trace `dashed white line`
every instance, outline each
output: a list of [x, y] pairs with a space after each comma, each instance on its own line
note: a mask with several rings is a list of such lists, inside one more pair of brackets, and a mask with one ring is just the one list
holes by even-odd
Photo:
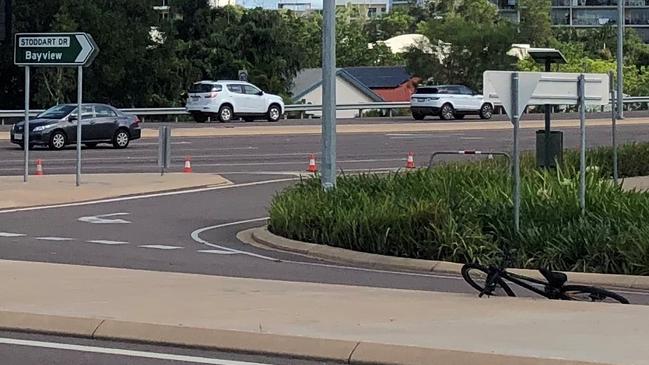
[[16, 237], [23, 237], [27, 235], [23, 234], [16, 233], [4, 232], [0, 232], [0, 237], [5, 237], [9, 238]]
[[178, 246], [158, 245], [141, 245], [137, 247], [144, 248], [154, 249], [165, 250], [173, 250], [182, 249], [183, 247]]
[[35, 237], [36, 240], [51, 241], [72, 241], [76, 240], [74, 238], [60, 237]]
[[126, 245], [130, 243], [126, 242], [120, 241], [102, 240], [90, 240], [85, 242], [91, 243], [106, 245]]
[[165, 360], [177, 362], [202, 364], [223, 365], [271, 365], [266, 364], [219, 359], [193, 356], [160, 353], [144, 351], [139, 351], [105, 347], [88, 346], [62, 343], [38, 341], [14, 339], [8, 338], [0, 338], [0, 344], [41, 348], [62, 350], [112, 355], [123, 356], [161, 360]]

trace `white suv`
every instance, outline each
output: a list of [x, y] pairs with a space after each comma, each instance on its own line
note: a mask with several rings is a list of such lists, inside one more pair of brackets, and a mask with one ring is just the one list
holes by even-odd
[[491, 119], [493, 112], [493, 104], [484, 101], [483, 96], [465, 86], [459, 85], [441, 85], [439, 86], [427, 86], [419, 87], [411, 98], [411, 110], [413, 118], [417, 120], [422, 120], [428, 115], [439, 116], [442, 120], [463, 119], [465, 115], [479, 115], [481, 119]]
[[255, 86], [249, 83], [241, 81], [200, 81], [193, 84], [189, 90], [186, 105], [186, 109], [192, 116], [196, 122], [203, 123], [211, 116], [215, 116], [220, 122], [227, 122], [241, 116], [245, 121], [252, 121], [258, 118], [263, 118], [273, 122], [279, 121], [284, 112], [284, 103], [280, 96], [265, 93]]

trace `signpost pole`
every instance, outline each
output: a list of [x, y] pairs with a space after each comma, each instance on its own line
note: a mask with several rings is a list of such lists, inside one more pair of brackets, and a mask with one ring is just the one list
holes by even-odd
[[613, 161], [613, 178], [616, 185], [618, 184], [618, 166], [617, 143], [617, 135], [616, 126], [617, 122], [616, 115], [616, 104], [614, 84], [614, 78], [613, 71], [609, 71], [609, 78], [611, 101], [611, 106], [612, 128], [612, 139]]
[[335, 83], [336, 77], [336, 54], [335, 50], [336, 40], [335, 25], [336, 21], [335, 16], [336, 8], [335, 1], [323, 1], [324, 20], [323, 18], [323, 50], [322, 54], [323, 72], [323, 92], [322, 103], [323, 107], [322, 122], [322, 186], [326, 190], [334, 188], [336, 184], [336, 87]]
[[[544, 117], [545, 121], [544, 130], [545, 134], [544, 149], [544, 168], [549, 169], [551, 165], [550, 149], [551, 121], [551, 106], [547, 104], [544, 107]], [[551, 60], [546, 58], [545, 65], [545, 72], [551, 72]]]
[[82, 82], [83, 78], [83, 67], [79, 65], [78, 70], [78, 88], [77, 92], [78, 104], [77, 116], [78, 114], [77, 123], [77, 127], [76, 156], [77, 160], [76, 165], [76, 187], [80, 186], [81, 170], [81, 153], [82, 131], [82, 120], [83, 116], [82, 103], [82, 94], [83, 86]]
[[579, 199], [582, 216], [586, 211], [586, 202], [585, 198], [586, 184], [586, 158], [585, 154], [586, 150], [586, 141], [585, 118], [586, 99], [585, 96], [585, 78], [583, 74], [581, 74], [578, 79], [578, 92], [579, 108], [580, 130], [580, 171], [579, 178], [580, 176], [579, 191]]
[[512, 74], [511, 87], [511, 120], [513, 124], [513, 140], [514, 144], [513, 149], [513, 179], [514, 177], [513, 195], [514, 205], [513, 209], [514, 229], [516, 234], [518, 234], [520, 230], [520, 179], [520, 167], [519, 144], [519, 124], [520, 118], [518, 104], [519, 94], [518, 90], [519, 86], [519, 74], [515, 72]]
[[618, 75], [617, 84], [617, 115], [618, 119], [624, 119], [623, 114], [623, 107], [624, 103], [623, 88], [624, 81], [623, 76], [624, 56], [624, 52], [623, 50], [624, 46], [625, 12], [624, 6], [626, 1], [618, 0], [617, 29], [617, 77]]
[[25, 118], [23, 134], [24, 158], [24, 182], [28, 182], [29, 170], [29, 148], [30, 138], [29, 120], [30, 98], [30, 67], [26, 65], [25, 70], [25, 114], [24, 118]]

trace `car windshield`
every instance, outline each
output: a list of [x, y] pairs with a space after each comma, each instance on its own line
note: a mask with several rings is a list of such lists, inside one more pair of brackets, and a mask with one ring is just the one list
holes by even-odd
[[190, 87], [189, 92], [190, 93], [207, 93], [212, 92], [215, 87], [215, 85], [206, 83], [195, 83]]
[[39, 118], [50, 119], [60, 119], [65, 117], [69, 114], [76, 109], [74, 105], [58, 105], [49, 109], [42, 113], [38, 116]]
[[416, 90], [416, 94], [436, 94], [439, 92], [438, 88], [430, 87], [421, 87]]

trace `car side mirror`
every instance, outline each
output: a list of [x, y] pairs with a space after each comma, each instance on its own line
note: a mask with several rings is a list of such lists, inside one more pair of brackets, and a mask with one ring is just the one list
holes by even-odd
[[264, 95], [264, 92], [263, 91], [260, 91], [256, 94], [260, 96]]
[[78, 117], [75, 115], [71, 115], [68, 118], [68, 120], [69, 122], [73, 122], [78, 120]]

